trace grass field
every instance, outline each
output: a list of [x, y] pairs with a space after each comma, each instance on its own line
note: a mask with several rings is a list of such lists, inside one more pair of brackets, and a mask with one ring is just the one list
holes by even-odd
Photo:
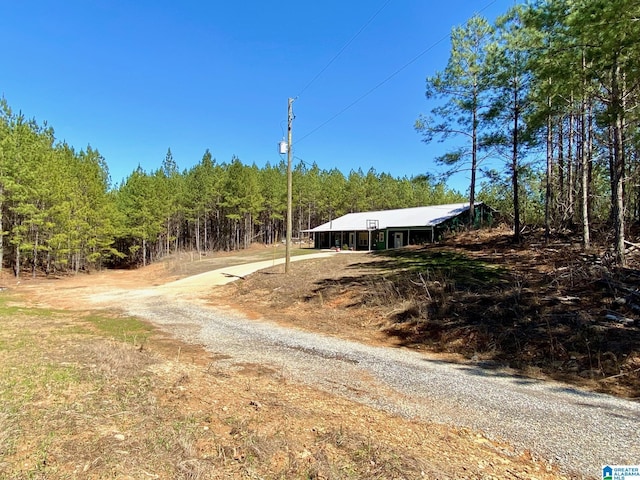
[[516, 454], [509, 446], [497, 444], [476, 433], [447, 426], [422, 424], [396, 417], [291, 382], [284, 373], [254, 363], [222, 366], [215, 356], [197, 347], [179, 343], [136, 319], [99, 312], [68, 311], [24, 306], [22, 299], [3, 292], [0, 299], [0, 479], [149, 479], [298, 478], [302, 479], [479, 478], [560, 478], [551, 468], [525, 454]]

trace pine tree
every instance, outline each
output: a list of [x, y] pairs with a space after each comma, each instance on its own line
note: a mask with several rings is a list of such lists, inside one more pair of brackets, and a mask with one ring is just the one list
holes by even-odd
[[487, 106], [486, 101], [489, 87], [487, 73], [487, 48], [492, 41], [493, 29], [484, 17], [475, 14], [464, 26], [453, 28], [451, 35], [451, 51], [449, 60], [445, 70], [427, 79], [426, 97], [430, 99], [435, 98], [444, 98], [446, 102], [432, 110], [431, 116], [421, 116], [414, 127], [423, 134], [423, 141], [430, 143], [435, 139], [444, 140], [450, 137], [466, 137], [466, 144], [447, 153], [436, 160], [451, 167], [456, 171], [464, 164], [470, 164], [470, 182], [469, 189], [470, 221], [473, 222], [476, 191], [476, 178], [479, 161], [480, 145], [480, 133], [483, 128], [481, 114]]
[[[495, 129], [485, 137], [485, 143], [495, 149], [503, 158], [508, 159], [508, 167], [513, 198], [514, 241], [519, 242], [521, 234], [521, 193], [520, 176], [522, 167], [521, 162], [526, 155], [527, 148], [535, 141], [531, 131], [527, 128], [526, 120], [531, 114], [532, 104], [529, 100], [531, 81], [529, 66], [528, 44], [530, 40], [522, 24], [523, 6], [516, 6], [497, 21], [497, 42], [491, 45], [488, 52], [488, 61], [491, 73], [489, 77], [491, 83], [492, 93], [489, 110], [484, 114], [484, 118], [493, 123]], [[505, 125], [508, 125], [508, 130], [505, 134]]]

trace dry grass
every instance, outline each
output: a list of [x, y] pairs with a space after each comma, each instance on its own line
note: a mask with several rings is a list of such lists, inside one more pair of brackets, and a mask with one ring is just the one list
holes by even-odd
[[293, 479], [534, 478], [560, 478], [551, 468], [469, 431], [408, 421], [290, 382], [282, 373], [252, 364], [233, 364], [193, 346], [177, 343], [133, 319], [7, 306], [6, 297], [0, 312], [0, 479], [93, 479], [112, 478], [135, 479], [219, 479], [238, 478]]
[[[547, 376], [595, 390], [631, 398], [640, 398], [640, 294], [637, 289], [640, 274], [638, 269], [615, 270], [605, 263], [606, 248], [586, 253], [572, 239], [560, 238], [547, 244], [537, 236], [527, 237], [523, 244], [513, 245], [508, 231], [497, 229], [459, 235], [440, 244], [389, 251], [376, 254], [345, 254], [293, 264], [291, 275], [285, 276], [274, 269], [260, 272], [217, 291], [217, 302], [233, 300], [239, 309], [301, 328], [372, 343], [421, 349], [461, 361], [473, 360], [489, 366], [506, 365], [536, 377]], [[640, 254], [629, 255], [630, 261], [640, 265]]]

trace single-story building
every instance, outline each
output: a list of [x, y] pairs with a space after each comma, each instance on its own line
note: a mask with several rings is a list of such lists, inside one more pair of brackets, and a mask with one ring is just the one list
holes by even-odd
[[[451, 204], [355, 213], [346, 214], [314, 228], [303, 231], [314, 235], [314, 248], [348, 248], [352, 250], [379, 250], [402, 247], [408, 245], [434, 242], [446, 231], [454, 230], [469, 223], [469, 203]], [[474, 206], [474, 224], [478, 226], [491, 224], [494, 211], [481, 202]]]

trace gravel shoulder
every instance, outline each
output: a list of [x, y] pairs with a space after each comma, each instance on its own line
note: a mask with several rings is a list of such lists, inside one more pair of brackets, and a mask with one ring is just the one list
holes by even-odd
[[640, 403], [585, 391], [554, 382], [545, 382], [519, 376], [509, 370], [492, 368], [479, 364], [454, 364], [404, 349], [372, 346], [328, 336], [291, 329], [258, 319], [251, 319], [223, 306], [211, 305], [211, 299], [203, 295], [211, 289], [216, 275], [230, 281], [252, 269], [244, 265], [242, 272], [225, 269], [150, 288], [111, 290], [90, 294], [92, 304], [119, 310], [149, 320], [183, 341], [199, 344], [218, 356], [220, 367], [246, 362], [268, 365], [294, 381], [314, 386], [335, 394], [408, 418], [459, 426], [481, 431], [494, 440], [510, 443], [523, 452], [528, 450], [561, 468], [566, 474], [587, 478], [598, 477], [602, 464], [635, 464], [640, 456]]

